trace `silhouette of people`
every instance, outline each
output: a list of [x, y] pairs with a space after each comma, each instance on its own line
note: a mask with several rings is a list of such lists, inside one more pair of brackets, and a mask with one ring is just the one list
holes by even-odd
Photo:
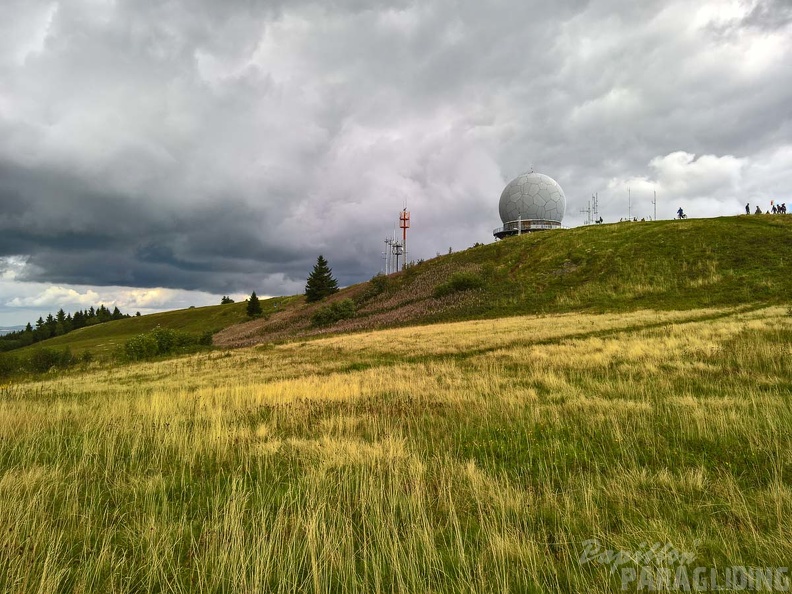
[[757, 205], [754, 213], [755, 215], [762, 214], [762, 211], [758, 205]]
[[597, 224], [602, 224], [603, 222], [603, 218], [601, 216], [594, 222]]
[[745, 207], [745, 211], [747, 215], [750, 215], [750, 205], [748, 202]]
[[777, 214], [777, 209], [776, 205], [773, 204], [771, 210], [772, 214]]
[[679, 220], [680, 219], [686, 218], [686, 215], [685, 215], [683, 210], [682, 207], [680, 207], [677, 212]]

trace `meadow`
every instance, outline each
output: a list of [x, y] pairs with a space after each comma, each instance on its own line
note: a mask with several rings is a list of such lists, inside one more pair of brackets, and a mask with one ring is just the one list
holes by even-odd
[[779, 567], [792, 560], [792, 316], [786, 307], [751, 306], [700, 310], [530, 316], [394, 329], [224, 351], [217, 350], [161, 361], [123, 365], [95, 362], [87, 367], [0, 386], [0, 592], [621, 592], [619, 578], [607, 564], [579, 561], [587, 540], [598, 539], [607, 549], [633, 551], [655, 541], [695, 553], [695, 565]]

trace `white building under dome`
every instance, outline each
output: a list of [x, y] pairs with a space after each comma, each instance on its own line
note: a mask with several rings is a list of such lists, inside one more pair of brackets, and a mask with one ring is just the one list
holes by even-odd
[[499, 204], [499, 211], [503, 226], [493, 231], [494, 236], [500, 239], [511, 235], [540, 230], [560, 228], [565, 213], [566, 199], [563, 190], [557, 182], [548, 176], [531, 171], [520, 175], [509, 183], [502, 192]]

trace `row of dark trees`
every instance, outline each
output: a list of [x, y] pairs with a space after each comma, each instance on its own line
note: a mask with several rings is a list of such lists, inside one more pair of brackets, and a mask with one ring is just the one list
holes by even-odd
[[45, 318], [41, 317], [36, 321], [35, 326], [29, 323], [24, 330], [12, 332], [0, 337], [0, 351], [9, 351], [36, 343], [46, 339], [65, 334], [77, 329], [109, 321], [131, 317], [129, 314], [124, 314], [116, 307], [111, 311], [102, 304], [97, 308], [91, 307], [87, 310], [67, 314], [62, 308], [54, 315], [50, 314]]

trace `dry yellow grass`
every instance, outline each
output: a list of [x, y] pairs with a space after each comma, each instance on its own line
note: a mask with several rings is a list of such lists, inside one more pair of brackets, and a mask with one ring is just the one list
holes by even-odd
[[670, 542], [679, 549], [696, 550], [702, 565], [780, 566], [792, 559], [792, 424], [790, 354], [792, 319], [782, 307], [752, 311], [638, 312], [620, 315], [569, 315], [502, 319], [393, 330], [233, 351], [207, 353], [160, 362], [96, 369], [0, 387], [0, 590], [13, 592], [514, 591], [619, 591], [619, 582], [605, 568], [577, 563], [584, 540], [597, 537], [614, 549], [634, 550], [641, 542]]

